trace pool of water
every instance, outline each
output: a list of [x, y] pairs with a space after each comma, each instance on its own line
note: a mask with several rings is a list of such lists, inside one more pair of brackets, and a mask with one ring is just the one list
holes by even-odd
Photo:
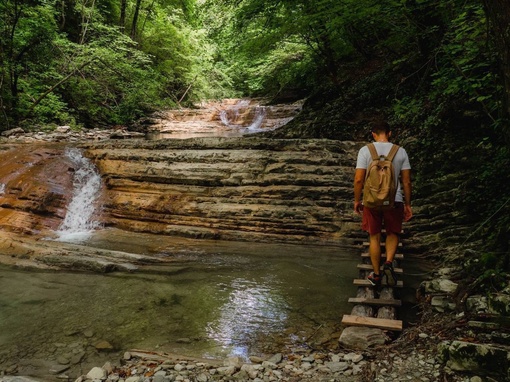
[[[163, 351], [197, 357], [214, 358], [236, 355], [243, 357], [266, 354], [323, 341], [338, 329], [342, 315], [352, 310], [346, 300], [357, 292], [351, 281], [357, 277], [356, 265], [359, 261], [359, 252], [335, 247], [188, 240], [108, 230], [97, 231], [84, 245], [161, 257], [168, 261], [163, 265], [155, 265], [145, 272], [100, 274], [69, 272], [24, 271], [0, 266], [0, 370], [17, 367], [18, 373], [31, 374], [64, 371], [74, 376], [86, 371], [88, 367], [102, 365], [105, 361], [120, 358], [123, 352], [132, 348]], [[105, 345], [114, 349], [97, 350], [100, 343]]]

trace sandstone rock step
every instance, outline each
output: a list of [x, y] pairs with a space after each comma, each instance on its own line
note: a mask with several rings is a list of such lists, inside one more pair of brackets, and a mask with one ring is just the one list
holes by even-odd
[[99, 142], [85, 142], [86, 154], [97, 166], [105, 182], [106, 196], [103, 211], [105, 224], [129, 230], [139, 230], [169, 234], [195, 235], [218, 239], [236, 237], [243, 240], [262, 240], [292, 242], [323, 242], [329, 244], [351, 245], [352, 241], [347, 235], [357, 223], [353, 217], [351, 204], [352, 192], [352, 171], [360, 143], [320, 140], [284, 140], [255, 137], [238, 138], [198, 138], [182, 140]]

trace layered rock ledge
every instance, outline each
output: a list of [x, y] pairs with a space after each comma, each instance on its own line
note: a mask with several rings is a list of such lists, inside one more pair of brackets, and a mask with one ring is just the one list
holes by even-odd
[[298, 243], [349, 244], [349, 234], [353, 229], [354, 218], [351, 211], [352, 175], [358, 143], [321, 140], [278, 140], [253, 137], [238, 138], [202, 138], [183, 140], [144, 141], [136, 140], [84, 143], [85, 155], [95, 163], [104, 180], [106, 191], [102, 218], [105, 224], [128, 230], [201, 238], [235, 240], [293, 242]]

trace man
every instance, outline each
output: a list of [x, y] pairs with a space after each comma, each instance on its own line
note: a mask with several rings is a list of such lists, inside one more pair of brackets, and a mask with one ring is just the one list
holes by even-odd
[[[393, 160], [393, 165], [397, 187], [394, 206], [388, 209], [376, 208], [367, 208], [362, 205], [362, 192], [367, 170], [372, 160], [368, 147], [364, 146], [358, 153], [354, 183], [354, 212], [362, 216], [362, 229], [369, 233], [369, 252], [373, 270], [366, 279], [374, 286], [380, 285], [384, 275], [388, 285], [393, 286], [398, 282], [392, 265], [399, 241], [399, 235], [402, 229], [402, 222], [410, 220], [412, 216], [411, 201], [411, 168], [408, 156], [404, 148], [400, 147]], [[393, 145], [389, 141], [391, 134], [388, 124], [384, 122], [377, 122], [372, 125], [372, 134], [376, 150], [379, 155], [387, 155]], [[386, 261], [383, 267], [383, 276], [380, 271], [381, 257], [381, 233], [383, 225], [386, 230]]]

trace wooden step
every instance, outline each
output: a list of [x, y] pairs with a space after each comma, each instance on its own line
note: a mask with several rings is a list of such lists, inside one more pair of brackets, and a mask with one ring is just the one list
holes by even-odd
[[[363, 270], [373, 270], [373, 268], [371, 264], [358, 264], [357, 267], [358, 269]], [[394, 272], [400, 274], [404, 273], [403, 272], [403, 269], [401, 268], [394, 268]], [[379, 268], [381, 269], [379, 270], [383, 270], [384, 265]]]
[[400, 307], [402, 304], [401, 300], [391, 299], [385, 299], [365, 298], [349, 298], [348, 303], [359, 304], [371, 305], [380, 306], [391, 306]]
[[[386, 234], [386, 229], [383, 228], [381, 231], [381, 233]], [[405, 232], [406, 231], [402, 230], [401, 229], [400, 234], [404, 234]]]
[[[373, 286], [368, 280], [364, 279], [354, 279], [353, 282], [354, 285], [359, 286], [364, 286], [373, 287]], [[397, 284], [394, 286], [391, 287], [402, 288], [403, 286], [403, 282], [401, 281], [397, 281]], [[384, 280], [381, 285], [382, 286], [388, 286], [386, 283], [385, 278], [382, 279]]]
[[[403, 254], [396, 253], [398, 254], [395, 254], [394, 259], [401, 260], [405, 257], [404, 256]], [[370, 256], [371, 255], [367, 252], [365, 252], [361, 254], [362, 258], [369, 258]], [[381, 256], [381, 258], [386, 258], [386, 254], [384, 253], [382, 253]]]
[[[362, 244], [363, 246], [367, 246], [367, 247], [369, 246], [369, 242], [363, 242]], [[403, 246], [402, 242], [399, 242], [398, 245], [398, 247], [403, 247]], [[385, 247], [385, 242], [381, 242], [380, 245], [383, 247]]]
[[385, 319], [369, 317], [365, 317], [349, 315], [344, 315], [342, 319], [342, 324], [349, 326], [359, 326], [372, 327], [379, 328], [385, 330], [398, 331], [402, 331], [403, 325], [402, 321], [398, 320]]

